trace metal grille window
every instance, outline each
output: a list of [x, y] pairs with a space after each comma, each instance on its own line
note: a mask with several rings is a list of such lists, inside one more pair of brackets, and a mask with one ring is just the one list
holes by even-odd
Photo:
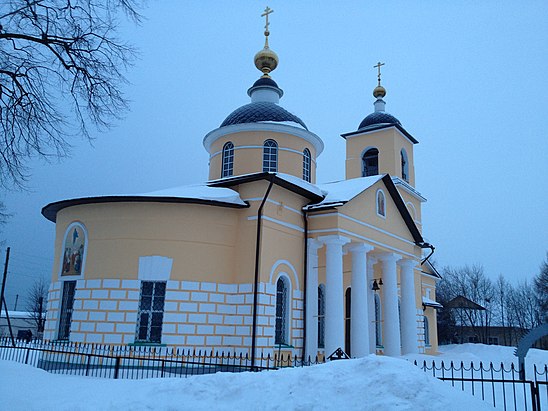
[[166, 282], [159, 282], [143, 281], [141, 284], [141, 293], [139, 307], [136, 342], [141, 342], [160, 343], [161, 341], [163, 319]]
[[288, 314], [288, 288], [283, 278], [279, 278], [277, 282], [276, 305], [275, 337], [275, 344], [288, 344], [287, 336]]
[[232, 142], [228, 142], [223, 146], [222, 159], [222, 177], [228, 177], [233, 175], [234, 159], [234, 146]]
[[303, 153], [303, 180], [310, 182], [311, 180], [311, 156], [310, 152], [306, 147]]
[[58, 338], [60, 340], [68, 340], [69, 338], [74, 301], [76, 281], [65, 281], [63, 284], [63, 289], [61, 311], [60, 316]]
[[325, 348], [325, 305], [324, 290], [320, 285], [318, 288], [318, 348]]
[[429, 327], [428, 318], [425, 316], [423, 316], [424, 322], [424, 328], [425, 344], [426, 346], [430, 346]]
[[362, 161], [363, 165], [362, 176], [369, 176], [378, 175], [378, 157], [379, 151], [375, 148], [373, 148], [368, 150], [363, 156]]
[[375, 294], [374, 298], [375, 308], [375, 327], [376, 345], [378, 346], [382, 346], [382, 316], [380, 302], [380, 298], [378, 294]]
[[278, 158], [278, 147], [277, 143], [273, 140], [268, 140], [264, 141], [263, 152], [263, 172], [277, 172]]

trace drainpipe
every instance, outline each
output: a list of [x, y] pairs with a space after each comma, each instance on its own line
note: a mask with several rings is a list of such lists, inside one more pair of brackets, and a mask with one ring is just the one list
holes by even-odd
[[303, 288], [304, 297], [303, 300], [303, 337], [302, 360], [304, 364], [306, 352], [305, 352], [307, 337], [307, 332], [306, 334], [307, 326], [307, 292], [308, 260], [308, 246], [307, 242], [308, 236], [308, 227], [307, 210], [303, 210], [304, 241], [304, 257], [303, 280], [304, 281]]
[[253, 302], [253, 314], [252, 337], [251, 360], [251, 369], [255, 371], [256, 334], [257, 318], [258, 293], [259, 275], [260, 251], [261, 239], [262, 229], [261, 231], [262, 223], [262, 215], [264, 204], [265, 204], [274, 183], [275, 174], [270, 174], [270, 182], [262, 201], [258, 209], [257, 218], [256, 250], [255, 255], [254, 291]]
[[433, 254], [435, 250], [435, 247], [429, 243], [428, 243], [422, 242], [424, 243], [417, 244], [422, 248], [429, 248], [431, 251], [429, 255], [421, 261], [421, 265], [425, 263]]

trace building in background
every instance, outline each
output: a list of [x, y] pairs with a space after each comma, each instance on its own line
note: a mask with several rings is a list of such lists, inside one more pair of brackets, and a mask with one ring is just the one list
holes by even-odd
[[48, 204], [41, 213], [56, 224], [55, 259], [49, 296], [45, 339], [93, 343], [159, 345], [242, 353], [256, 357], [279, 351], [299, 356], [329, 355], [340, 347], [353, 358], [375, 352], [395, 356], [405, 353], [436, 352], [435, 290], [438, 275], [423, 258], [434, 248], [423, 239], [421, 206], [425, 199], [415, 188], [414, 147], [418, 142], [402, 125], [398, 119], [385, 111], [385, 88], [381, 86], [380, 63], [373, 112], [365, 117], [355, 130], [342, 135], [346, 142], [346, 180], [322, 184], [316, 184], [316, 161], [325, 144], [300, 118], [284, 109], [279, 103], [284, 93], [270, 74], [278, 65], [278, 56], [269, 48], [268, 9], [264, 48], [253, 59], [262, 76], [247, 90], [251, 102], [231, 112], [219, 127], [207, 134], [202, 142], [209, 155], [209, 182], [146, 194], [76, 198]]

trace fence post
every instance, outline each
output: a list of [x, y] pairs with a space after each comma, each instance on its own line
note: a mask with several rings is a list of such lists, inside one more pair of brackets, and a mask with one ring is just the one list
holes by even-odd
[[121, 361], [121, 357], [119, 356], [116, 357], [115, 368], [114, 379], [118, 379], [120, 366]]
[[27, 347], [27, 351], [25, 360], [25, 364], [28, 364], [28, 361], [30, 353], [30, 347]]

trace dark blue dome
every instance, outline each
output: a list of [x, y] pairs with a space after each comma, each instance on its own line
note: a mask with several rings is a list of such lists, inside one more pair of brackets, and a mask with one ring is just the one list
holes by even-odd
[[269, 86], [279, 88], [276, 82], [271, 78], [267, 78], [261, 77], [254, 83], [252, 87], [263, 86]]
[[367, 116], [359, 125], [358, 130], [359, 130], [368, 126], [379, 124], [396, 124], [402, 126], [399, 120], [393, 116], [385, 112], [377, 111]]
[[240, 107], [234, 111], [224, 120], [220, 126], [221, 127], [237, 124], [253, 123], [269, 121], [274, 122], [291, 122], [298, 123], [307, 130], [308, 129], [302, 120], [298, 117], [292, 114], [280, 106], [274, 103], [261, 101], [259, 102], [254, 102]]

